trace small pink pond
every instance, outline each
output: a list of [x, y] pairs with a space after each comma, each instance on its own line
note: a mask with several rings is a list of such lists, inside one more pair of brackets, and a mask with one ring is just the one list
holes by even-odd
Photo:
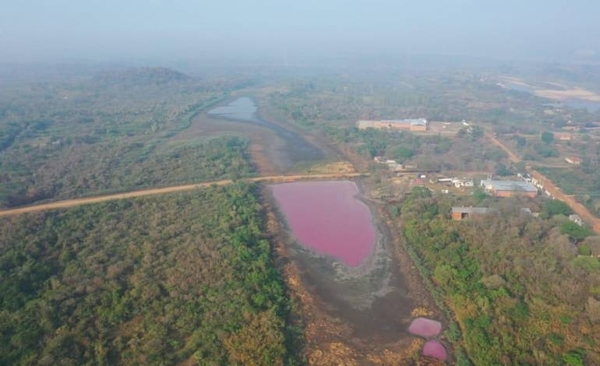
[[333, 181], [329, 182], [300, 182], [279, 184], [271, 186], [273, 194], [291, 230], [301, 244], [319, 253], [329, 255], [339, 259], [349, 266], [358, 266], [373, 250], [376, 239], [376, 232], [371, 220], [371, 213], [367, 206], [356, 198], [359, 191], [355, 183], [348, 181]]
[[440, 322], [433, 320], [425, 318], [415, 318], [412, 322], [409, 328], [409, 332], [415, 335], [426, 337], [431, 337], [436, 336], [441, 333], [442, 326]]
[[445, 361], [447, 357], [447, 353], [445, 347], [439, 342], [435, 340], [431, 340], [426, 342], [422, 352], [424, 356], [433, 357], [437, 359]]

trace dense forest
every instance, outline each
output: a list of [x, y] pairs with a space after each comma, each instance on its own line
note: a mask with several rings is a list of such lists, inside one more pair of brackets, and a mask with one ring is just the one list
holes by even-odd
[[[573, 231], [564, 215], [569, 209], [559, 204], [544, 205], [540, 219], [523, 213], [520, 209], [524, 203], [514, 199], [502, 201], [497, 211], [465, 221], [451, 221], [449, 217], [452, 199], [447, 196], [434, 196], [428, 189], [416, 188], [401, 204], [391, 206], [390, 210], [399, 215], [398, 229], [403, 233], [408, 251], [424, 276], [427, 286], [443, 307], [447, 307], [459, 326], [446, 332], [446, 339], [465, 349], [474, 365], [600, 365], [600, 355], [597, 351], [600, 344], [600, 262], [596, 255], [600, 254], [600, 241], [597, 236], [579, 235], [580, 231]], [[469, 359], [462, 357], [459, 364], [470, 364]]]
[[194, 140], [187, 138], [182, 131], [189, 127], [194, 117], [225, 98], [231, 90], [244, 82], [233, 79], [227, 82], [194, 79], [166, 69], [146, 69], [101, 74], [93, 78], [75, 82], [22, 84], [0, 86], [0, 207], [21, 205], [52, 198], [65, 198], [210, 179], [250, 175], [251, 170], [246, 153], [246, 140], [223, 137], [213, 142], [206, 138]]
[[271, 261], [269, 243], [265, 238], [260, 204], [255, 197], [256, 187], [239, 183], [228, 187], [214, 187], [189, 193], [113, 202], [44, 213], [2, 218], [0, 226], [0, 365], [137, 365], [142, 364], [165, 365], [184, 363], [190, 365], [288, 365], [297, 364], [290, 350], [297, 340], [295, 329], [287, 324], [290, 305], [281, 276]]

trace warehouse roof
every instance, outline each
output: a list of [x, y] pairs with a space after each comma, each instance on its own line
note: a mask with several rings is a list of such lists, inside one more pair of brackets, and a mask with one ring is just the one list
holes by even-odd
[[495, 210], [485, 207], [452, 207], [452, 213], [457, 213], [457, 212], [461, 213], [472, 214], [485, 214], [491, 211], [495, 211]]
[[424, 118], [420, 118], [418, 119], [401, 119], [383, 120], [380, 122], [388, 123], [409, 124], [413, 126], [417, 126], [418, 125], [423, 126], [427, 125], [427, 120]]
[[488, 186], [497, 191], [511, 191], [532, 192], [536, 192], [537, 188], [531, 184], [527, 182], [523, 181], [510, 181], [488, 180], [482, 181], [482, 185]]

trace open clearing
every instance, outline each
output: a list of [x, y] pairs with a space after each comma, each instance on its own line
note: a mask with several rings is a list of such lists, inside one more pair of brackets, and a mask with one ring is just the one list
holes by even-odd
[[[499, 83], [500, 86], [510, 89], [515, 87], [520, 90], [526, 90], [537, 96], [558, 101], [579, 100], [594, 102], [600, 102], [600, 95], [591, 91], [582, 88], [556, 83], [545, 83], [546, 88], [538, 86], [532, 85], [519, 78], [509, 77], [503, 77], [500, 79], [504, 82]], [[548, 88], [549, 85], [552, 88]]]
[[572, 88], [574, 89], [564, 90], [540, 89], [535, 89], [534, 94], [538, 96], [550, 99], [562, 101], [576, 99], [596, 102], [600, 102], [600, 95], [585, 89], [579, 88]]

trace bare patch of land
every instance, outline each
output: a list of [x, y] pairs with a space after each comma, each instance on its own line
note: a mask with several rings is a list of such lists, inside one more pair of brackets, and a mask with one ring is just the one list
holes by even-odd
[[[576, 99], [581, 100], [596, 102], [600, 101], [600, 95], [591, 91], [578, 87], [573, 87], [558, 83], [544, 83], [545, 88], [540, 86], [532, 85], [519, 78], [511, 77], [503, 77], [502, 80], [514, 85], [527, 89], [532, 93], [540, 97], [554, 100], [563, 101]], [[500, 85], [509, 89], [510, 87], [501, 82]]]
[[579, 88], [572, 88], [574, 89], [563, 90], [541, 89], [536, 89], [534, 92], [535, 95], [546, 98], [556, 100], [562, 101], [576, 99], [596, 102], [600, 101], [600, 95], [585, 89]]

